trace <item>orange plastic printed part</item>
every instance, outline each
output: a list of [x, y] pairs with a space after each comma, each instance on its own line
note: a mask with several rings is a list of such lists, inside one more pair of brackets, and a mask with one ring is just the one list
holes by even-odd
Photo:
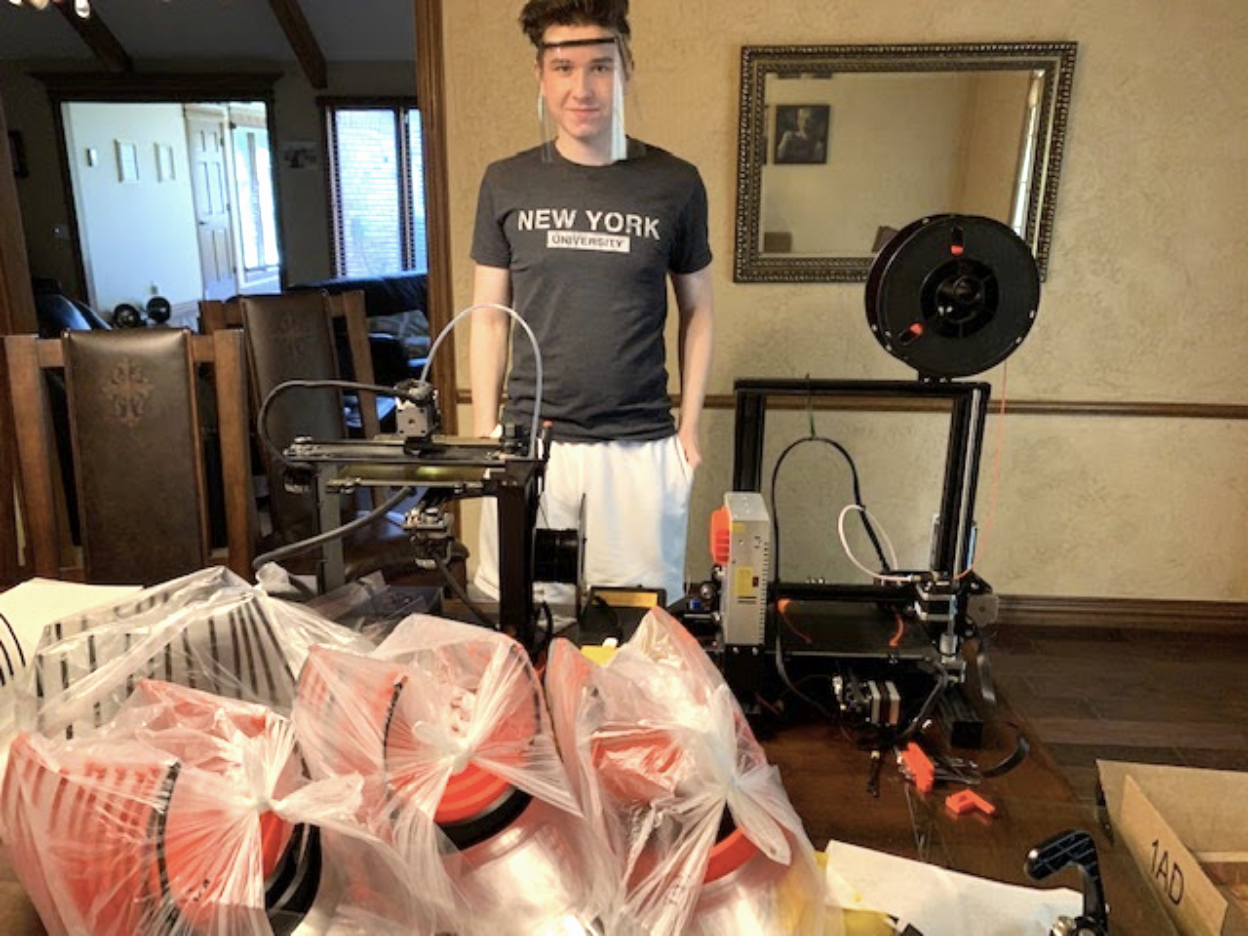
[[934, 766], [924, 751], [914, 742], [909, 742], [906, 747], [901, 753], [900, 757], [919, 791], [924, 793], [929, 792], [933, 789], [935, 776]]
[[731, 524], [727, 506], [721, 506], [712, 512], [710, 527], [710, 550], [713, 563], [726, 566], [730, 557], [731, 533]]
[[947, 809], [955, 815], [959, 816], [977, 810], [989, 816], [995, 813], [995, 808], [993, 804], [970, 789], [965, 789], [947, 797], [945, 803]]

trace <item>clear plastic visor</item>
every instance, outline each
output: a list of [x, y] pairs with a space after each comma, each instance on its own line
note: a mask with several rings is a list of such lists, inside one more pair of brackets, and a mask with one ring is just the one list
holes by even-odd
[[609, 160], [613, 163], [627, 158], [628, 148], [625, 125], [625, 98], [631, 66], [631, 59], [625, 38], [611, 33], [598, 37], [581, 38], [560, 42], [543, 43], [538, 50], [538, 68], [539, 82], [537, 100], [538, 127], [544, 156], [548, 161], [552, 158], [556, 139], [563, 135], [605, 147]]

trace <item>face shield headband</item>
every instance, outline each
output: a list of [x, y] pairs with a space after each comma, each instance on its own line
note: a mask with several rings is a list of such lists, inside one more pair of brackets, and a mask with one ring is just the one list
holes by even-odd
[[[605, 45], [614, 46], [617, 62], [616, 77], [612, 84], [612, 119], [610, 131], [610, 161], [617, 162], [627, 158], [627, 143], [624, 112], [624, 89], [630, 70], [629, 64], [631, 60], [626, 38], [618, 35], [606, 35], [549, 43], [542, 42], [538, 46], [539, 61], [547, 52], [572, 48]], [[550, 159], [550, 149], [553, 133], [547, 125], [544, 96], [539, 88], [537, 106], [540, 137], [546, 158]]]

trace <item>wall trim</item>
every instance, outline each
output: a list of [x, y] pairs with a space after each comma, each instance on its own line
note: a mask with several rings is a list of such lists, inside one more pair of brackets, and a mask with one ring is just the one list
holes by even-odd
[[[1231, 421], [1248, 420], [1248, 405], [1226, 404], [1096, 401], [1007, 400], [1006, 415], [1025, 415], [1173, 419], [1205, 419]], [[847, 398], [828, 401], [813, 400], [813, 408], [844, 411], [916, 412], [945, 409], [947, 405], [940, 402], [926, 403], [914, 400], [876, 400]], [[704, 408], [708, 410], [735, 410], [735, 396], [731, 394], [713, 394], [706, 397]], [[769, 409], [805, 409], [809, 405], [802, 398], [787, 398], [768, 403]], [[471, 405], [470, 389], [459, 387], [456, 394], [456, 404]], [[998, 415], [999, 401], [989, 401], [989, 416]], [[673, 405], [679, 407], [679, 395], [673, 395]]]
[[[1006, 414], [1075, 417], [1123, 417], [1140, 418], [1248, 420], [1248, 405], [1225, 404], [1104, 401], [1010, 400], [1006, 404]], [[941, 403], [928, 403], [909, 399], [888, 400], [850, 399], [814, 400], [814, 409], [877, 411], [922, 411], [948, 408]], [[707, 396], [705, 403], [706, 409], [735, 409], [735, 397], [732, 393]], [[808, 401], [794, 397], [768, 403], [769, 408], [807, 408]], [[1000, 400], [989, 401], [989, 416], [1000, 412]]]
[[1019, 596], [1001, 595], [998, 615], [999, 627], [1015, 625], [1033, 627], [1076, 628], [1115, 628], [1243, 636], [1248, 639], [1248, 602], [1084, 597]]

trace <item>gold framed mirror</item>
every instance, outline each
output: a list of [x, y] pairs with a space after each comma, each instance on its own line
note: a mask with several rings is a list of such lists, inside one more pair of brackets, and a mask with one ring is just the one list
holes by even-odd
[[990, 217], [1010, 225], [1033, 250], [1042, 278], [1046, 277], [1076, 54], [1075, 42], [978, 43], [972, 44], [793, 46], [747, 46], [742, 48], [734, 281], [739, 282], [850, 282], [866, 280], [873, 257], [891, 233], [922, 217], [951, 213]]

